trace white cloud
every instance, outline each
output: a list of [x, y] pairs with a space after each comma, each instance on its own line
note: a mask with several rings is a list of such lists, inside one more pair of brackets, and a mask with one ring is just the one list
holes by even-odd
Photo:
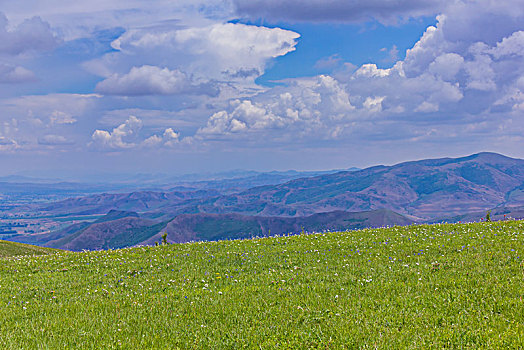
[[502, 41], [498, 42], [495, 48], [490, 51], [494, 57], [498, 59], [505, 56], [524, 56], [524, 31], [517, 31], [512, 34], [508, 37], [505, 37]]
[[429, 72], [435, 75], [440, 77], [446, 81], [454, 81], [457, 74], [464, 66], [464, 58], [456, 53], [445, 53], [435, 58], [435, 59], [429, 66]]
[[348, 93], [344, 89], [336, 80], [331, 77], [322, 75], [314, 78], [290, 81], [291, 85], [287, 88], [278, 88], [256, 96], [252, 99], [241, 100], [233, 100], [228, 110], [224, 110], [214, 113], [209, 119], [205, 127], [200, 128], [197, 132], [197, 137], [204, 138], [220, 138], [237, 135], [241, 137], [250, 133], [271, 133], [274, 138], [284, 134], [294, 137], [300, 138], [313, 132], [326, 134], [332, 132], [323, 130], [334, 121], [350, 117], [355, 108], [350, 102]]
[[[186, 28], [181, 28], [176, 24], [158, 27], [149, 27], [129, 30], [112, 42], [112, 46], [118, 51], [106, 55], [101, 59], [84, 64], [90, 71], [108, 78], [112, 85], [120, 86], [120, 80], [145, 81], [153, 92], [170, 93], [179, 89], [180, 84], [187, 86], [186, 80], [190, 80], [194, 91], [214, 92], [209, 86], [210, 82], [221, 81], [229, 83], [244, 84], [254, 85], [254, 79], [263, 74], [268, 63], [273, 58], [284, 55], [294, 50], [299, 34], [287, 30], [234, 23], [217, 23], [209, 26]], [[161, 88], [159, 81], [172, 81]], [[156, 78], [145, 78], [146, 70]], [[164, 67], [153, 72], [151, 66]], [[99, 89], [110, 83], [103, 82]], [[130, 66], [134, 68], [129, 72]], [[111, 77], [115, 73], [119, 74]]]
[[97, 148], [104, 149], [124, 149], [136, 147], [136, 143], [132, 142], [137, 138], [138, 131], [142, 128], [142, 121], [134, 116], [130, 116], [125, 122], [112, 130], [111, 132], [103, 130], [95, 130], [92, 135], [92, 141], [91, 145]]
[[96, 90], [101, 93], [113, 95], [125, 95], [129, 96], [148, 95], [169, 95], [183, 93], [192, 93], [199, 94], [216, 95], [216, 89], [210, 84], [193, 85], [188, 79], [186, 75], [178, 70], [170, 70], [167, 68], [161, 68], [154, 66], [145, 65], [140, 67], [134, 67], [125, 75], [114, 74], [96, 85]]
[[179, 144], [180, 140], [179, 139], [180, 134], [176, 132], [171, 128], [166, 128], [163, 133], [162, 136], [158, 135], [153, 135], [143, 141], [141, 145], [145, 147], [173, 147]]
[[391, 72], [391, 69], [379, 69], [376, 64], [365, 64], [356, 70], [355, 75], [357, 77], [366, 77], [370, 78], [377, 77], [384, 77], [388, 76]]
[[179, 143], [179, 133], [175, 132], [172, 128], [166, 128], [161, 136], [155, 134], [145, 139], [140, 139], [139, 133], [143, 126], [142, 120], [134, 116], [130, 116], [125, 122], [116, 127], [112, 131], [100, 130], [96, 130], [93, 132], [89, 146], [95, 149], [104, 150], [120, 150], [140, 148], [144, 147], [148, 148], [155, 147], [173, 147]]
[[[444, 14], [438, 16], [437, 25], [429, 27], [414, 46], [406, 52], [406, 58], [387, 69], [381, 69], [374, 63], [365, 64], [354, 70], [333, 77], [327, 76], [285, 80], [285, 84], [234, 103], [229, 107], [214, 113], [197, 133], [198, 137], [210, 140], [224, 138], [253, 140], [247, 134], [261, 133], [265, 144], [270, 140], [307, 141], [333, 138], [344, 139], [386, 140], [403, 138], [420, 140], [437, 140], [453, 136], [473, 134], [473, 129], [458, 125], [485, 125], [484, 130], [494, 130], [494, 134], [524, 129], [522, 119], [517, 117], [524, 107], [524, 66], [521, 59], [524, 54], [524, 33], [521, 29], [524, 22], [524, 3], [509, 0], [503, 4], [491, 2], [484, 4], [461, 1], [451, 4]], [[334, 56], [318, 63], [338, 66], [344, 65]], [[512, 117], [512, 128], [500, 129], [501, 119]], [[437, 133], [421, 134], [417, 129], [421, 125], [438, 131]], [[462, 23], [468, 23], [467, 30], [458, 33], [452, 29], [463, 28]], [[483, 20], [491, 26], [480, 26]], [[437, 111], [440, 118], [434, 118]], [[393, 126], [394, 130], [384, 132]], [[488, 38], [485, 42], [478, 38]]]
[[374, 113], [382, 111], [382, 102], [385, 98], [385, 96], [376, 97], [374, 96], [368, 96], [364, 102], [363, 104], [364, 108], [365, 108], [371, 112]]

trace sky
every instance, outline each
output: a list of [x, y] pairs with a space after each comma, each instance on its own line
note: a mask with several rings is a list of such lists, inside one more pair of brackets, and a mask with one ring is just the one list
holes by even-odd
[[371, 166], [427, 158], [464, 156], [486, 150], [524, 159], [524, 2], [520, 0], [367, 0], [177, 0], [94, 0], [87, 2], [64, 0], [0, 0], [0, 176], [13, 174], [74, 179], [106, 174], [215, 172], [236, 169], [267, 171], [274, 170], [321, 170]]

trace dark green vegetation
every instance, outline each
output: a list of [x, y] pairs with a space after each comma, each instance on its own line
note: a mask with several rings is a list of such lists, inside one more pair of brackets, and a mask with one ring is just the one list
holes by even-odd
[[58, 252], [58, 250], [49, 248], [45, 248], [32, 245], [24, 244], [19, 243], [0, 240], [0, 258], [33, 255], [43, 255], [52, 254]]
[[[307, 217], [272, 217], [250, 216], [235, 214], [183, 214], [170, 221], [156, 223], [150, 220], [139, 218], [137, 214], [133, 212], [113, 211], [91, 224], [83, 223], [75, 225], [72, 231], [70, 226], [61, 231], [43, 235], [37, 235], [46, 246], [76, 251], [121, 248], [138, 244], [151, 245], [161, 241], [163, 234], [167, 233], [166, 240], [171, 243], [182, 243], [192, 241], [201, 241], [263, 237], [273, 234], [289, 233], [296, 234], [303, 231], [310, 232], [316, 231], [358, 229], [369, 227], [381, 227], [387, 225], [406, 225], [414, 222], [389, 210], [377, 210], [368, 212], [350, 213], [341, 211], [315, 214]], [[46, 237], [53, 238], [52, 240], [42, 241]]]
[[63, 252], [55, 255], [2, 260], [0, 270], [0, 347], [5, 348], [264, 348], [436, 348], [521, 348], [524, 344], [524, 236], [524, 221], [502, 221], [492, 223], [427, 225], [258, 239], [184, 244], [79, 253]]

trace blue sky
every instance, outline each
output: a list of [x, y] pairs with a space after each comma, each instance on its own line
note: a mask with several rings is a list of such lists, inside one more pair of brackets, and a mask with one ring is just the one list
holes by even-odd
[[22, 0], [2, 3], [0, 17], [0, 175], [19, 174], [76, 179], [110, 173], [184, 173], [238, 169], [269, 170], [313, 170], [367, 166], [433, 157], [460, 156], [488, 150], [524, 159], [524, 3], [515, 0], [495, 1], [444, 0], [434, 1], [396, 0], [385, 1], [257, 0], [168, 1], [96, 0], [88, 2]]

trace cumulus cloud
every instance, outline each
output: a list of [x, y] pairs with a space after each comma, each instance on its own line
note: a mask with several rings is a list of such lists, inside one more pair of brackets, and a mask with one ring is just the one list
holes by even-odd
[[113, 95], [125, 95], [129, 96], [150, 95], [168, 95], [184, 93], [203, 94], [213, 96], [217, 94], [216, 89], [211, 83], [195, 85], [190, 82], [186, 75], [178, 70], [170, 70], [167, 68], [161, 68], [154, 66], [145, 65], [140, 67], [134, 67], [125, 75], [114, 74], [96, 85], [96, 90], [101, 93]]
[[14, 66], [7, 64], [0, 63], [0, 83], [23, 83], [36, 81], [36, 77], [33, 72], [20, 66]]
[[142, 126], [142, 121], [134, 116], [130, 116], [124, 123], [118, 126], [111, 131], [101, 130], [95, 130], [92, 135], [92, 145], [99, 148], [116, 149], [124, 149], [136, 147], [136, 143], [133, 142]]
[[360, 22], [373, 19], [386, 23], [396, 22], [400, 19], [436, 14], [440, 12], [450, 1], [442, 0], [395, 0], [391, 1], [373, 0], [363, 2], [355, 0], [332, 0], [327, 3], [323, 0], [289, 0], [285, 1], [275, 0], [233, 0], [237, 13], [252, 18], [262, 18], [271, 22], [283, 21], [299, 21], [322, 22], [328, 21], [349, 22]]
[[[417, 140], [436, 140], [443, 137], [443, 129], [454, 130], [452, 135], [479, 133], [479, 128], [460, 127], [456, 125], [484, 125], [483, 130], [497, 130], [503, 134], [512, 128], [501, 128], [503, 118], [510, 118], [514, 130], [524, 130], [520, 114], [524, 108], [524, 31], [520, 30], [524, 21], [524, 7], [521, 2], [507, 1], [515, 6], [506, 6], [494, 3], [458, 2], [451, 4], [447, 12], [437, 17], [437, 24], [429, 27], [411, 49], [407, 50], [405, 59], [398, 61], [390, 68], [382, 69], [372, 62], [341, 75], [285, 80], [285, 86], [276, 87], [252, 97], [231, 102], [230, 106], [211, 115], [206, 125], [198, 130], [197, 137], [209, 139], [226, 138], [237, 139], [255, 132], [263, 134], [265, 143], [272, 139], [304, 140], [337, 138], [368, 139], [386, 139], [403, 138]], [[320, 66], [342, 66], [336, 55], [319, 61]], [[451, 29], [460, 27], [464, 21], [468, 23], [468, 30], [458, 33]], [[490, 26], [473, 26], [483, 20], [496, 27], [494, 36]], [[423, 125], [439, 132], [423, 133], [416, 129]], [[485, 36], [488, 40], [478, 41]], [[388, 132], [379, 135], [380, 130]], [[395, 130], [389, 130], [395, 124]]]
[[314, 78], [291, 81], [291, 85], [286, 88], [276, 88], [266, 93], [258, 95], [251, 99], [231, 101], [229, 109], [217, 112], [210, 117], [206, 125], [197, 131], [197, 137], [204, 138], [216, 138], [235, 134], [244, 135], [255, 132], [260, 133], [271, 132], [275, 135], [280, 134], [292, 134], [298, 137], [316, 130], [320, 133], [327, 120], [339, 120], [347, 117], [355, 108], [351, 103], [348, 94], [341, 85], [332, 77], [322, 75]]
[[180, 134], [176, 132], [171, 128], [166, 128], [162, 135], [153, 135], [146, 139], [142, 142], [142, 146], [147, 147], [159, 147], [163, 146], [168, 147], [173, 147], [180, 142], [179, 138]]
[[33, 51], [45, 51], [53, 49], [59, 44], [59, 40], [52, 31], [49, 24], [45, 22], [39, 17], [34, 17], [30, 19], [27, 19], [13, 29], [9, 29], [8, 20], [4, 13], [0, 12], [0, 53], [10, 55], [16, 55]]
[[[86, 67], [91, 71], [107, 78], [98, 88], [105, 89], [108, 85], [120, 87], [124, 81], [136, 81], [145, 82], [150, 92], [170, 93], [188, 87], [195, 91], [204, 91], [209, 94], [214, 92], [208, 85], [214, 81], [237, 82], [247, 81], [253, 83], [255, 78], [264, 73], [267, 64], [273, 58], [284, 55], [294, 50], [299, 34], [288, 30], [235, 23], [217, 23], [208, 26], [184, 28], [174, 25], [149, 28], [131, 29], [112, 42], [112, 47], [118, 51], [107, 55], [103, 58], [86, 63]], [[107, 72], [119, 72], [130, 64], [134, 66], [128, 73], [112, 76]], [[153, 75], [148, 79], [147, 74]]]
[[155, 147], [173, 147], [179, 143], [179, 133], [175, 132], [171, 127], [164, 130], [163, 134], [159, 135], [154, 134], [145, 139], [140, 139], [139, 133], [143, 126], [142, 120], [134, 116], [130, 116], [125, 122], [116, 127], [112, 131], [100, 130], [95, 130], [91, 137], [90, 147], [101, 150], [121, 150], [139, 148], [144, 147], [148, 148]]

